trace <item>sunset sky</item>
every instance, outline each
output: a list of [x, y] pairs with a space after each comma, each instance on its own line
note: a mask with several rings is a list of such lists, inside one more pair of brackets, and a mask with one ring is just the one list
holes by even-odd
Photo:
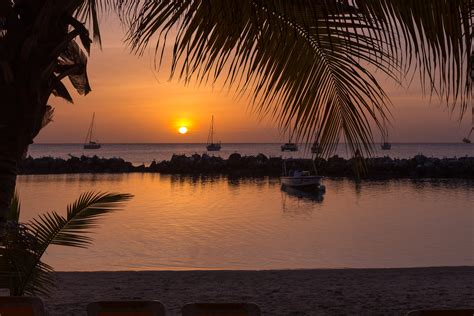
[[[92, 91], [88, 96], [84, 97], [73, 94], [76, 103], [70, 104], [53, 97], [49, 102], [56, 108], [54, 122], [44, 129], [36, 139], [36, 143], [80, 143], [84, 140], [92, 114], [96, 112], [97, 138], [102, 143], [175, 143], [184, 142], [199, 143], [206, 142], [211, 116], [214, 115], [217, 138], [223, 142], [279, 142], [285, 139], [276, 125], [268, 119], [261, 121], [250, 111], [247, 100], [236, 100], [231, 92], [221, 91], [221, 87], [185, 85], [176, 79], [168, 81], [169, 70], [165, 67], [158, 72], [153, 69], [153, 53], [150, 51], [140, 58], [131, 54], [123, 42], [124, 33], [115, 18], [103, 19], [102, 28], [103, 50], [95, 46], [89, 59], [88, 70]], [[440, 105], [437, 99], [424, 98], [416, 83], [409, 89], [398, 87], [386, 80], [381, 80], [394, 105], [392, 109], [393, 116], [389, 139], [393, 142], [458, 142], [469, 132], [471, 125], [470, 108], [460, 125], [457, 113], [451, 114], [445, 105]], [[178, 132], [178, 128], [184, 125], [188, 127], [189, 132], [183, 135]], [[379, 141], [379, 134], [375, 131], [375, 140]]]

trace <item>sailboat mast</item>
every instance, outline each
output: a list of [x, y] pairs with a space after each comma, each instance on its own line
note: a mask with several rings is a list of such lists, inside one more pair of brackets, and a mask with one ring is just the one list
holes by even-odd
[[90, 143], [92, 140], [93, 133], [93, 129], [95, 117], [95, 113], [94, 111], [92, 118], [92, 120], [87, 133], [86, 136], [85, 143]]
[[91, 126], [90, 137], [89, 141], [92, 141], [93, 132], [95, 117], [95, 113], [94, 111], [92, 118]]
[[211, 138], [210, 136], [211, 140], [211, 144], [215, 143], [213, 141], [213, 133], [214, 135], [213, 126], [213, 121], [214, 119], [212, 114], [211, 123]]

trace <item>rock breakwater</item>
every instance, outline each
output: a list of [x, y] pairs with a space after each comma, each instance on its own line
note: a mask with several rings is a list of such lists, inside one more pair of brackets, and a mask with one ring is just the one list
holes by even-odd
[[[47, 157], [37, 158], [29, 157], [22, 161], [19, 167], [20, 174], [58, 174], [81, 173], [114, 173], [151, 172], [167, 174], [224, 174], [237, 177], [268, 176], [278, 176], [282, 173], [283, 165], [283, 159], [279, 157], [268, 157], [262, 154], [254, 156], [241, 156], [238, 152], [230, 155], [228, 159], [212, 156], [195, 154], [191, 156], [179, 155], [173, 155], [169, 161], [153, 162], [149, 165], [135, 165], [120, 158], [101, 158], [96, 156], [90, 157], [83, 156], [79, 157], [72, 156], [67, 159]], [[362, 178], [380, 179], [399, 178], [455, 178], [474, 179], [474, 157], [446, 158], [432, 158], [421, 155], [408, 159], [394, 159], [389, 157], [371, 158], [365, 158], [365, 170], [362, 174]], [[356, 173], [356, 159], [346, 159], [336, 156], [326, 159], [318, 158], [313, 161], [309, 159], [291, 159], [291, 167], [295, 169], [312, 170], [314, 165], [320, 175], [335, 177], [354, 177]]]

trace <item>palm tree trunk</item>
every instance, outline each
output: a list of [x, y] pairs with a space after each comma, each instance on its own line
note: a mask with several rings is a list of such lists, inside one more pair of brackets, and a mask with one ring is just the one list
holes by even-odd
[[1, 224], [5, 222], [10, 209], [11, 201], [15, 191], [16, 181], [18, 170], [18, 165], [27, 149], [29, 143], [28, 138], [28, 119], [24, 120], [30, 115], [25, 115], [25, 108], [24, 106], [25, 96], [14, 92], [11, 86], [5, 86], [0, 86], [2, 105], [0, 109], [0, 236], [1, 234]]
[[14, 194], [16, 185], [17, 167], [17, 161], [11, 153], [3, 152], [0, 155], [0, 225], [6, 221], [7, 215], [10, 209], [10, 205]]

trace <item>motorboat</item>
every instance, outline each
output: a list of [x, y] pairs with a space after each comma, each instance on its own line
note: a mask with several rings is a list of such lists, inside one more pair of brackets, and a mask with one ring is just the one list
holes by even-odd
[[292, 161], [288, 159], [283, 161], [283, 174], [280, 179], [282, 187], [288, 187], [300, 190], [304, 190], [317, 191], [325, 190], [325, 186], [321, 185], [321, 180], [323, 177], [316, 174], [316, 169], [313, 164], [315, 171], [312, 175], [310, 171], [303, 171], [295, 170], [291, 167], [288, 171], [286, 161]]
[[300, 171], [295, 171], [286, 176], [281, 176], [281, 184], [285, 186], [294, 188], [299, 189], [307, 189], [316, 188], [320, 186], [322, 177], [315, 175], [311, 175], [309, 171], [305, 171], [299, 172]]

